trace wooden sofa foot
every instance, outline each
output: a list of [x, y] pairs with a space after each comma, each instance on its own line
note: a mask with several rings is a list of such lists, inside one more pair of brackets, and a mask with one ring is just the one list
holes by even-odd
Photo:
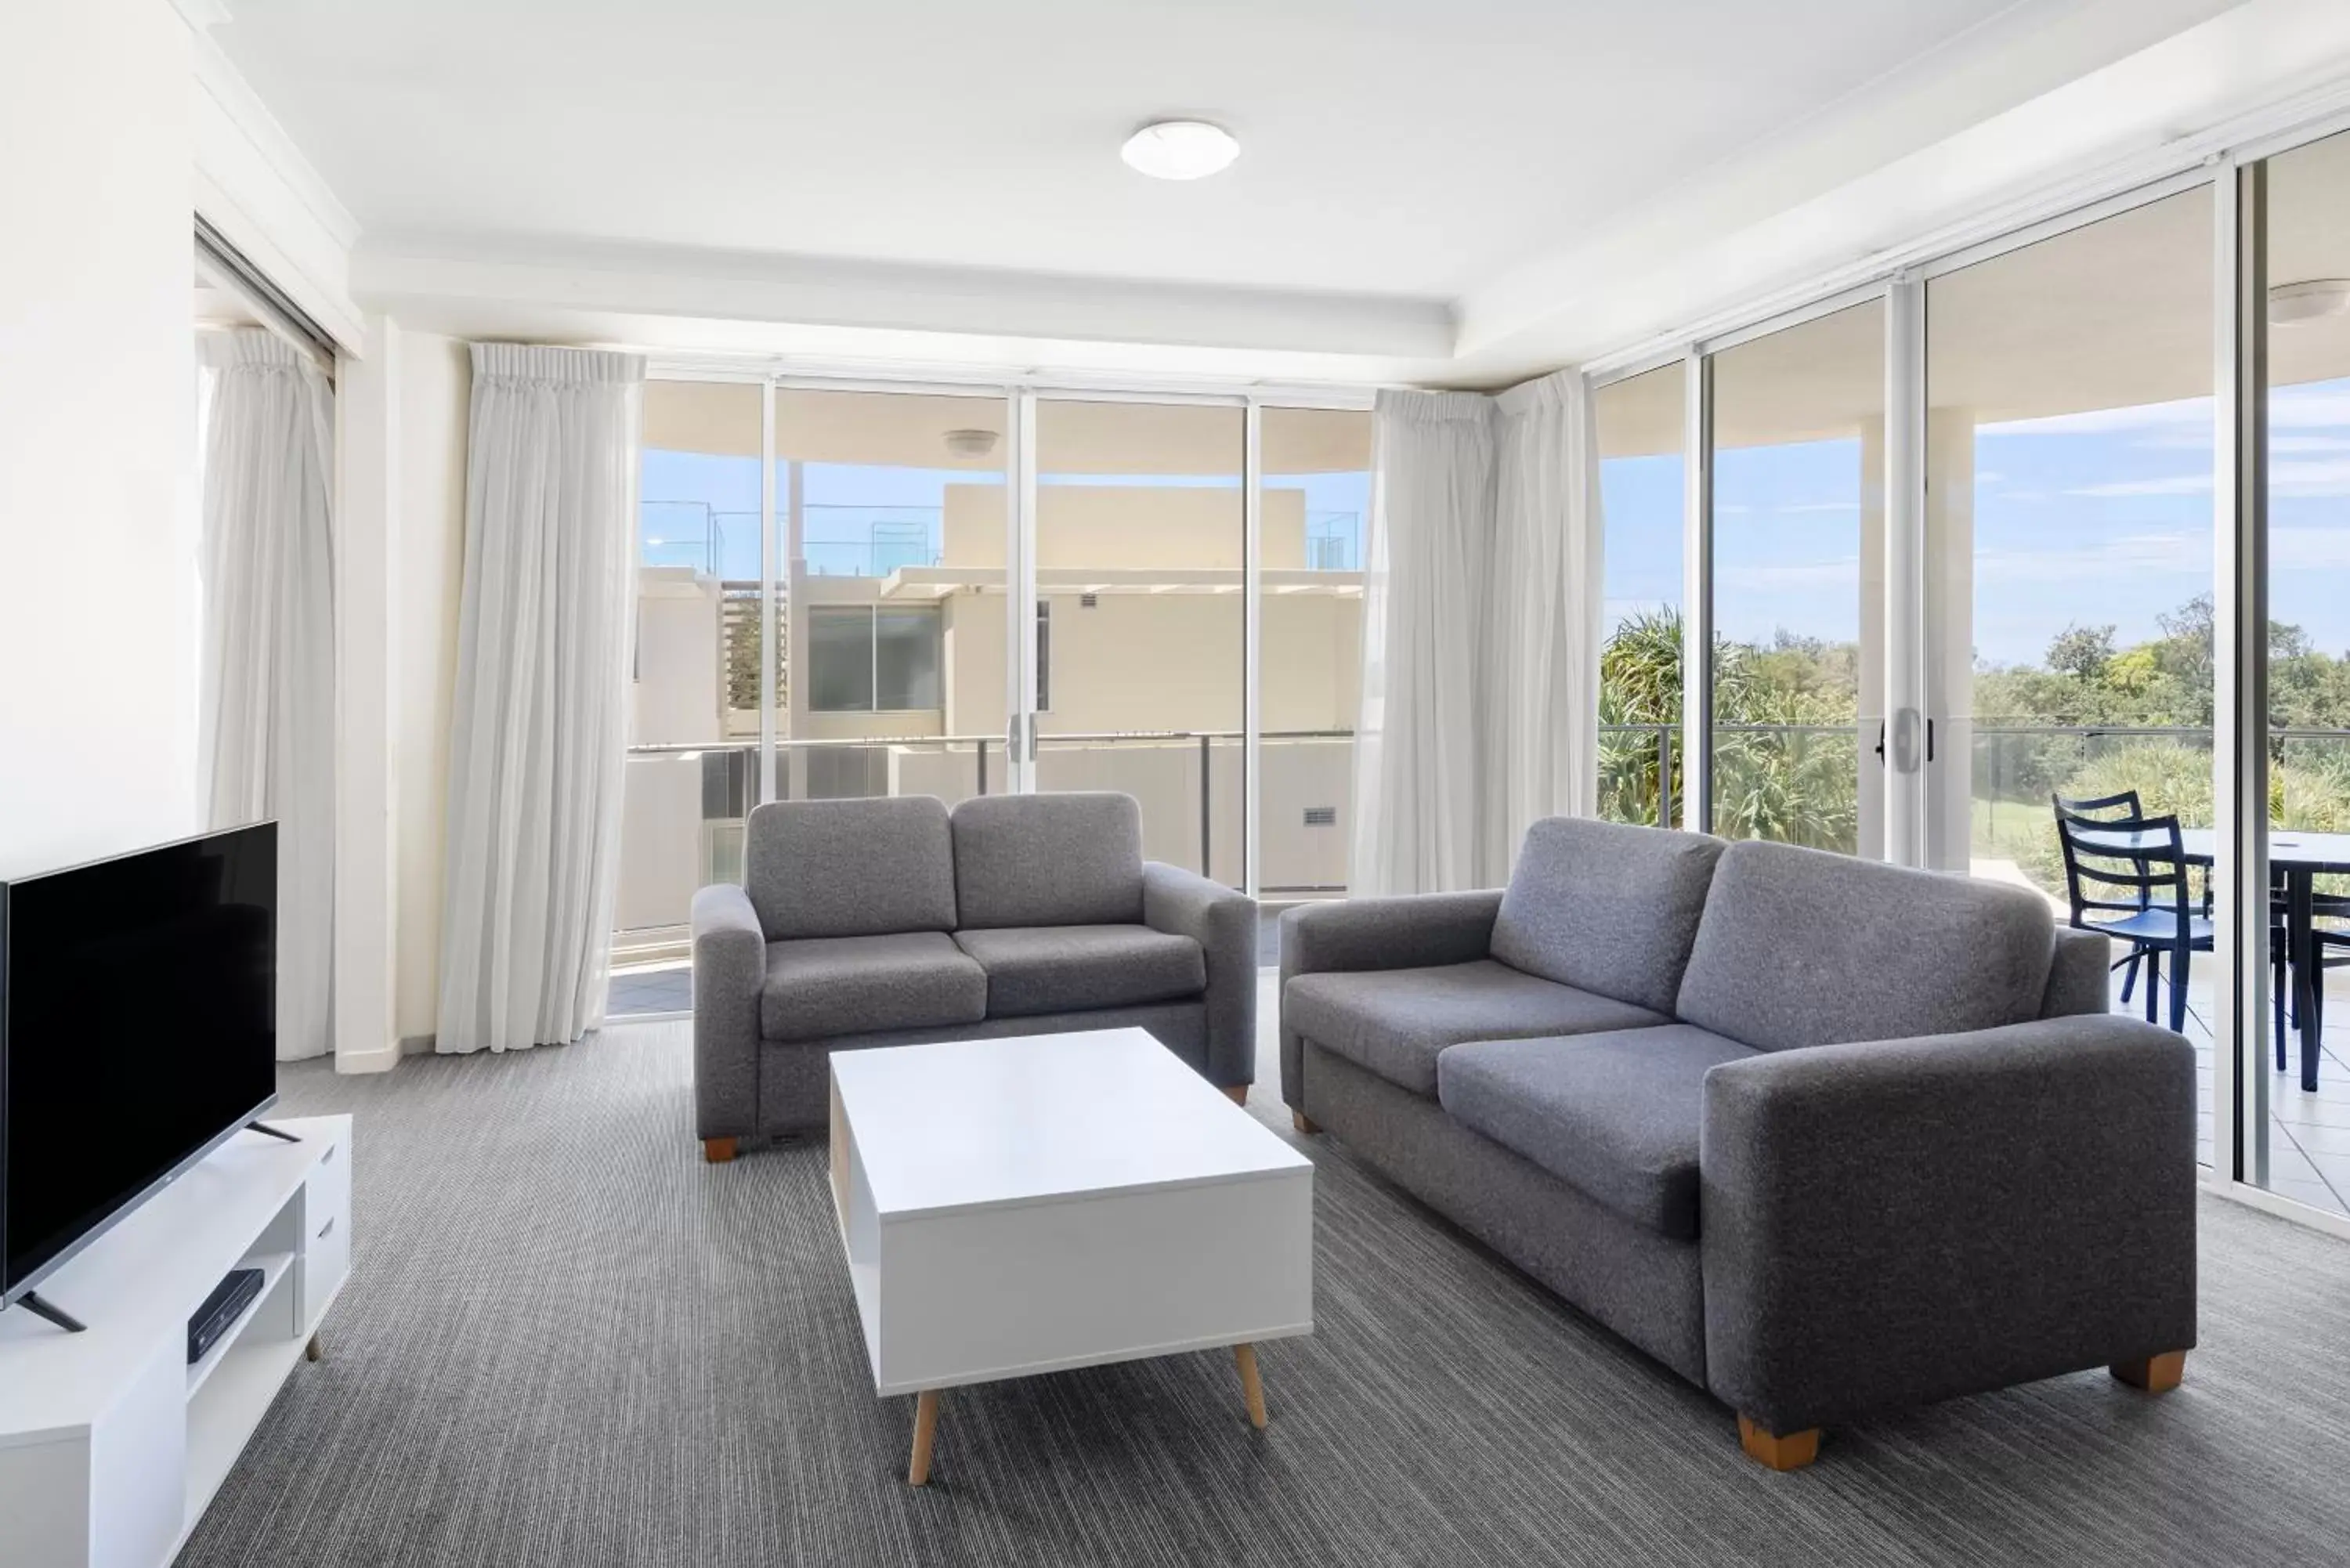
[[1250, 1085], [1234, 1085], [1222, 1087], [1221, 1092], [1235, 1105], [1245, 1106], [1249, 1096]]
[[1815, 1428], [1785, 1434], [1774, 1434], [1742, 1413], [1738, 1418], [1742, 1447], [1748, 1456], [1775, 1471], [1788, 1471], [1809, 1466], [1816, 1459], [1821, 1431]]
[[1320, 1127], [1301, 1110], [1293, 1109], [1293, 1126], [1295, 1131], [1302, 1135], [1313, 1135], [1320, 1132]]
[[704, 1158], [707, 1163], [724, 1163], [736, 1158], [738, 1139], [733, 1137], [705, 1138], [702, 1140]]
[[2176, 1388], [2182, 1380], [2186, 1351], [2175, 1351], [2157, 1355], [2133, 1362], [2113, 1364], [2109, 1368], [2112, 1376], [2126, 1385], [2152, 1394], [2167, 1393]]

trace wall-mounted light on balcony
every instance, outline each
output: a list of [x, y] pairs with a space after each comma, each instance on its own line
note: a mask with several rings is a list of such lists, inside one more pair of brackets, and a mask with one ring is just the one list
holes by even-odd
[[2350, 311], [2350, 278], [2323, 278], [2277, 285], [2270, 289], [2268, 317], [2272, 326], [2297, 325]]

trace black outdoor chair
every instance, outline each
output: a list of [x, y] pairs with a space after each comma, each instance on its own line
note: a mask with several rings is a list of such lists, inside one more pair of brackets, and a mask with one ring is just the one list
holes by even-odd
[[[2158, 1022], [2157, 987], [2163, 979], [2162, 957], [2170, 955], [2169, 1028], [2183, 1034], [2191, 953], [2213, 948], [2213, 922], [2192, 905], [2177, 815], [2119, 819], [2080, 816], [2059, 806], [2056, 822], [2066, 874], [2072, 925], [2130, 944], [2131, 957], [2146, 963], [2145, 1016], [2149, 1023]], [[2120, 833], [2133, 836], [2127, 846], [2117, 846], [2109, 840]]]
[[[2100, 797], [2072, 797], [2052, 793], [2052, 802], [2059, 826], [2068, 817], [2079, 821], [2136, 826], [2145, 816], [2139, 792], [2129, 790]], [[2111, 967], [2126, 970], [2120, 999], [2125, 1005], [2130, 1001], [2146, 950], [2133, 946], [2124, 958]], [[2142, 889], [2139, 909], [2147, 908]], [[2080, 924], [2076, 900], [2074, 924]], [[2201, 912], [2208, 918], [2210, 913], [2208, 901]], [[2153, 1016], [2149, 1001], [2149, 1022]]]
[[[2132, 790], [2100, 797], [2052, 796], [2061, 836], [2067, 820], [2089, 828], [2141, 830], [2176, 818], [2147, 818], [2137, 792]], [[2288, 951], [2283, 890], [2281, 877], [2272, 882], [2269, 948], [2272, 968], [2272, 1032], [2280, 1069], [2286, 1064]], [[2095, 858], [2105, 866], [2128, 861], [2137, 882], [2136, 913], [2156, 917], [2146, 924], [2162, 929], [2163, 916], [2154, 907], [2151, 883], [2168, 880], [2149, 874], [2150, 857], [2099, 850]], [[2112, 967], [2128, 967], [2120, 1001], [2128, 1002], [2140, 963], [2156, 964], [2160, 949], [2154, 944], [2133, 943], [2127, 954]], [[2074, 875], [2073, 845], [2064, 845], [2074, 925], [2108, 930], [2107, 922], [2085, 922], [2080, 884]], [[2213, 894], [2209, 876], [2195, 910], [2203, 936], [2187, 950], [2210, 950]], [[2173, 1029], [2182, 1029], [2188, 960], [2181, 956], [2174, 967]], [[2350, 949], [2350, 932], [2329, 932], [2320, 927], [2319, 940]], [[2149, 977], [2145, 1016], [2156, 1022], [2157, 1006], [2152, 989], [2159, 971]], [[2328, 968], [2350, 964], [2350, 950], [2341, 959], [2324, 960]], [[2182, 853], [2173, 847], [2182, 879], [2187, 872]], [[2092, 909], [2128, 908], [2092, 900]], [[2350, 899], [2344, 899], [2340, 913], [2350, 914]], [[2113, 929], [2111, 935], [2129, 941], [2126, 932]], [[2094, 868], [2089, 879], [2104, 880]]]
[[[2072, 925], [2130, 944], [2132, 958], [2146, 964], [2145, 1017], [2158, 1023], [2157, 987], [2166, 979], [2161, 961], [2169, 954], [2169, 1028], [2183, 1034], [2192, 953], [2212, 950], [2213, 922], [2192, 899], [2177, 815], [2140, 816], [2134, 819], [2085, 817], [2058, 809], [2056, 822], [2066, 871]], [[2279, 1037], [2283, 1030], [2282, 992], [2286, 950], [2282, 928], [2272, 906], [2270, 945]], [[2117, 846], [2109, 840], [2119, 832], [2134, 836], [2128, 846]]]

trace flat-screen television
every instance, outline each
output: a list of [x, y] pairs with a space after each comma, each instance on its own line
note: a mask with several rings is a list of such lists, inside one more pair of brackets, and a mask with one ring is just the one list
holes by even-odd
[[0, 1306], [16, 1301], [80, 1249], [276, 1102], [276, 828], [265, 822], [0, 884]]

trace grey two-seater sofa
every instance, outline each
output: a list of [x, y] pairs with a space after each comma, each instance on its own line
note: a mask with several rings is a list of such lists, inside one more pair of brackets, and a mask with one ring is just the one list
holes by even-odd
[[1781, 1469], [1811, 1461], [1823, 1424], [2100, 1366], [2156, 1392], [2174, 1385], [2195, 1335], [2195, 1085], [2191, 1048], [2176, 1034], [2108, 1012], [2107, 939], [2059, 927], [2031, 891], [1771, 844], [1556, 818], [1533, 827], [1506, 890], [1357, 900], [1288, 911], [1282, 923], [1281, 1086], [1303, 1132], [1328, 1131], [1565, 1298], [1737, 1411], [1746, 1452]]
[[732, 1159], [743, 1143], [821, 1129], [829, 1122], [828, 1053], [877, 1045], [1140, 1026], [1232, 1096], [1243, 1099], [1254, 1075], [1256, 904], [1243, 895], [1180, 867], [1143, 860], [1138, 803], [1115, 792], [973, 797], [950, 810], [933, 796], [768, 803], [748, 816], [744, 884], [702, 888], [691, 906], [696, 1129], [709, 1160]]

